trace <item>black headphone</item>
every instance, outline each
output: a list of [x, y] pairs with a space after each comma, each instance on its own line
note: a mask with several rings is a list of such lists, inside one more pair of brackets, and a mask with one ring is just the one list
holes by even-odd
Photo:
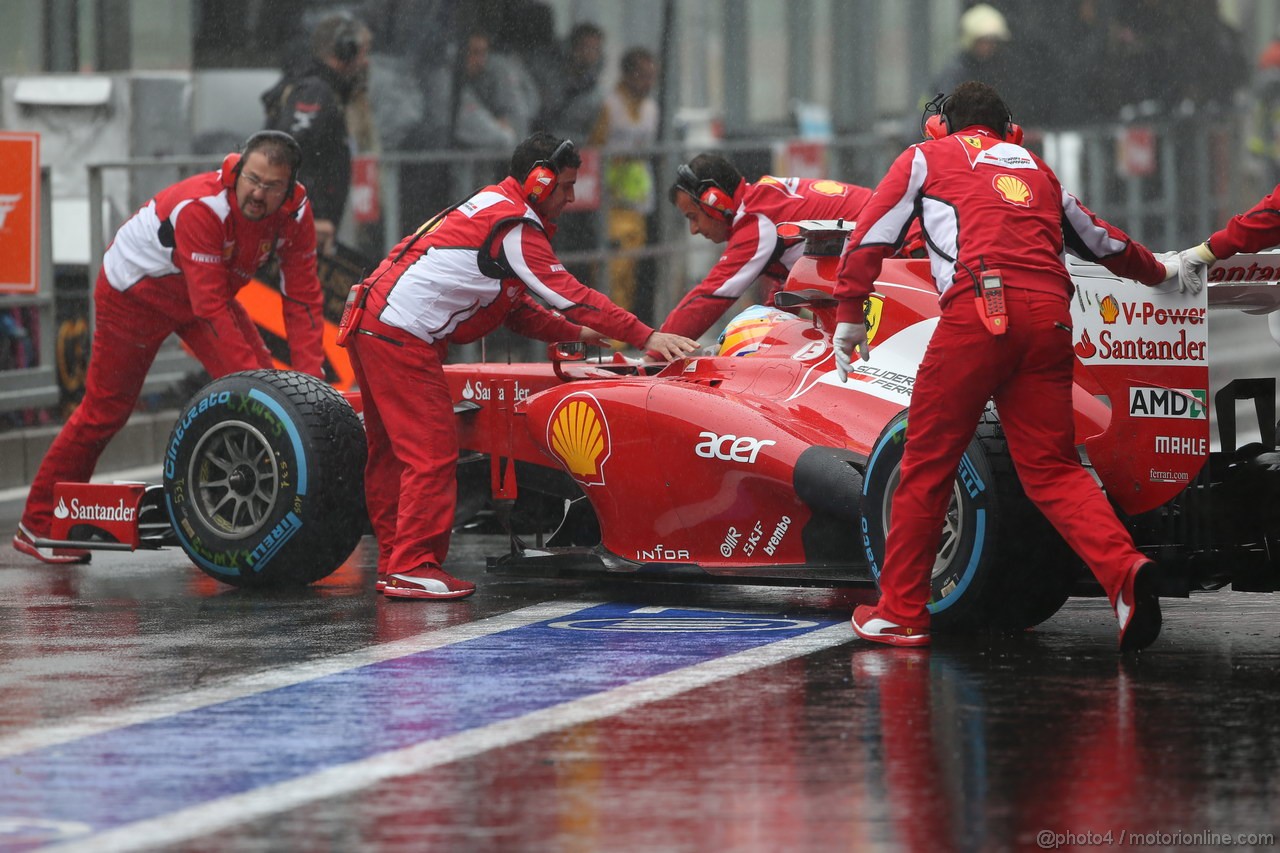
[[333, 57], [345, 64], [355, 60], [360, 53], [362, 28], [357, 19], [343, 11], [340, 15], [340, 23], [334, 34], [332, 49]]
[[558, 175], [567, 159], [577, 150], [571, 139], [563, 139], [548, 159], [536, 160], [522, 181], [522, 190], [529, 204], [535, 206], [553, 193], [558, 183]]
[[302, 159], [302, 151], [300, 146], [290, 134], [277, 130], [262, 130], [251, 135], [243, 144], [238, 154], [230, 154], [224, 159], [221, 171], [221, 180], [224, 186], [232, 188], [238, 179], [243, 168], [245, 156], [260, 145], [269, 142], [277, 143], [286, 149], [290, 168], [290, 174], [286, 188], [284, 205], [292, 202], [297, 183], [297, 175]]
[[677, 187], [689, 195], [700, 206], [727, 221], [732, 221], [736, 212], [733, 202], [733, 193], [718, 183], [714, 178], [700, 179], [687, 164], [680, 164], [677, 168]]
[[[952, 97], [943, 93], [939, 93], [926, 104], [922, 113], [920, 126], [922, 139], [941, 139], [954, 132], [948, 111]], [[1011, 114], [1007, 113], [1000, 127], [993, 128], [1000, 138], [1020, 145], [1023, 137], [1022, 128], [1013, 122]]]

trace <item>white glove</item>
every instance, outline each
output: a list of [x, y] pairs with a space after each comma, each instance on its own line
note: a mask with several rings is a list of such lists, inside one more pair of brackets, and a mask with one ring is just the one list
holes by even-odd
[[1210, 264], [1217, 260], [1209, 248], [1207, 242], [1178, 253], [1177, 260], [1178, 269], [1177, 274], [1180, 292], [1198, 294], [1203, 288], [1208, 278], [1208, 268]]
[[842, 323], [837, 324], [836, 330], [833, 336], [833, 344], [838, 376], [842, 382], [847, 382], [847, 376], [852, 370], [852, 355], [856, 349], [864, 361], [869, 360], [869, 350], [867, 344], [867, 331], [865, 323]]

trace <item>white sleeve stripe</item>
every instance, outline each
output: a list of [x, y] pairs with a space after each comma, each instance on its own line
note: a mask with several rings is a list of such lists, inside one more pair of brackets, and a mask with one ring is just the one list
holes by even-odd
[[927, 175], [927, 163], [921, 150], [917, 147], [913, 155], [911, 171], [905, 191], [889, 210], [874, 223], [863, 236], [860, 245], [897, 245], [898, 240], [905, 235], [907, 226], [914, 214], [916, 198]]
[[1064, 189], [1062, 193], [1062, 202], [1065, 220], [1079, 238], [1080, 243], [1097, 257], [1107, 257], [1123, 252], [1126, 243], [1113, 237], [1084, 212], [1076, 198]]
[[507, 262], [515, 273], [531, 291], [541, 298], [554, 309], [567, 310], [576, 304], [544, 283], [533, 271], [524, 259], [522, 241], [525, 225], [521, 223], [510, 229], [503, 239], [502, 244]]
[[746, 290], [764, 271], [777, 243], [777, 234], [776, 225], [763, 214], [755, 214], [759, 231], [756, 249], [752, 257], [722, 283], [714, 292], [714, 296], [729, 298], [736, 298], [742, 295]]

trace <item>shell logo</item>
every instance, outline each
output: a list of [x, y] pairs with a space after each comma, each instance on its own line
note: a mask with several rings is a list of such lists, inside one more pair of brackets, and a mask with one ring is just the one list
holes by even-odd
[[811, 186], [812, 190], [820, 194], [831, 196], [844, 196], [847, 191], [847, 186], [839, 182], [827, 179], [823, 179], [814, 182]]
[[1006, 202], [1023, 207], [1028, 207], [1032, 197], [1031, 188], [1021, 179], [1011, 174], [999, 174], [993, 180], [993, 186]]
[[1105, 324], [1114, 324], [1118, 318], [1119, 312], [1118, 302], [1113, 295], [1108, 294], [1099, 304], [1099, 312]]
[[585, 485], [604, 485], [603, 467], [611, 452], [611, 440], [607, 421], [598, 401], [590, 394], [578, 393], [566, 397], [552, 412], [548, 421], [547, 444], [553, 454], [577, 481]]
[[881, 318], [883, 303], [883, 298], [877, 295], [871, 295], [864, 303], [864, 315], [868, 329], [867, 340], [868, 346], [875, 340]]

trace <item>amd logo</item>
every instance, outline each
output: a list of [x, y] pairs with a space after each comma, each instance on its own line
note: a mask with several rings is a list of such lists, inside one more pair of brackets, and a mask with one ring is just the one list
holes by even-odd
[[1150, 417], [1192, 419], [1207, 419], [1207, 392], [1202, 389], [1176, 389], [1145, 387], [1131, 387], [1129, 412], [1132, 417]]
[[763, 440], [745, 436], [725, 435], [721, 436], [709, 431], [699, 432], [700, 441], [695, 448], [695, 453], [700, 457], [750, 464], [754, 464], [761, 449], [766, 446], [777, 444], [772, 440]]

